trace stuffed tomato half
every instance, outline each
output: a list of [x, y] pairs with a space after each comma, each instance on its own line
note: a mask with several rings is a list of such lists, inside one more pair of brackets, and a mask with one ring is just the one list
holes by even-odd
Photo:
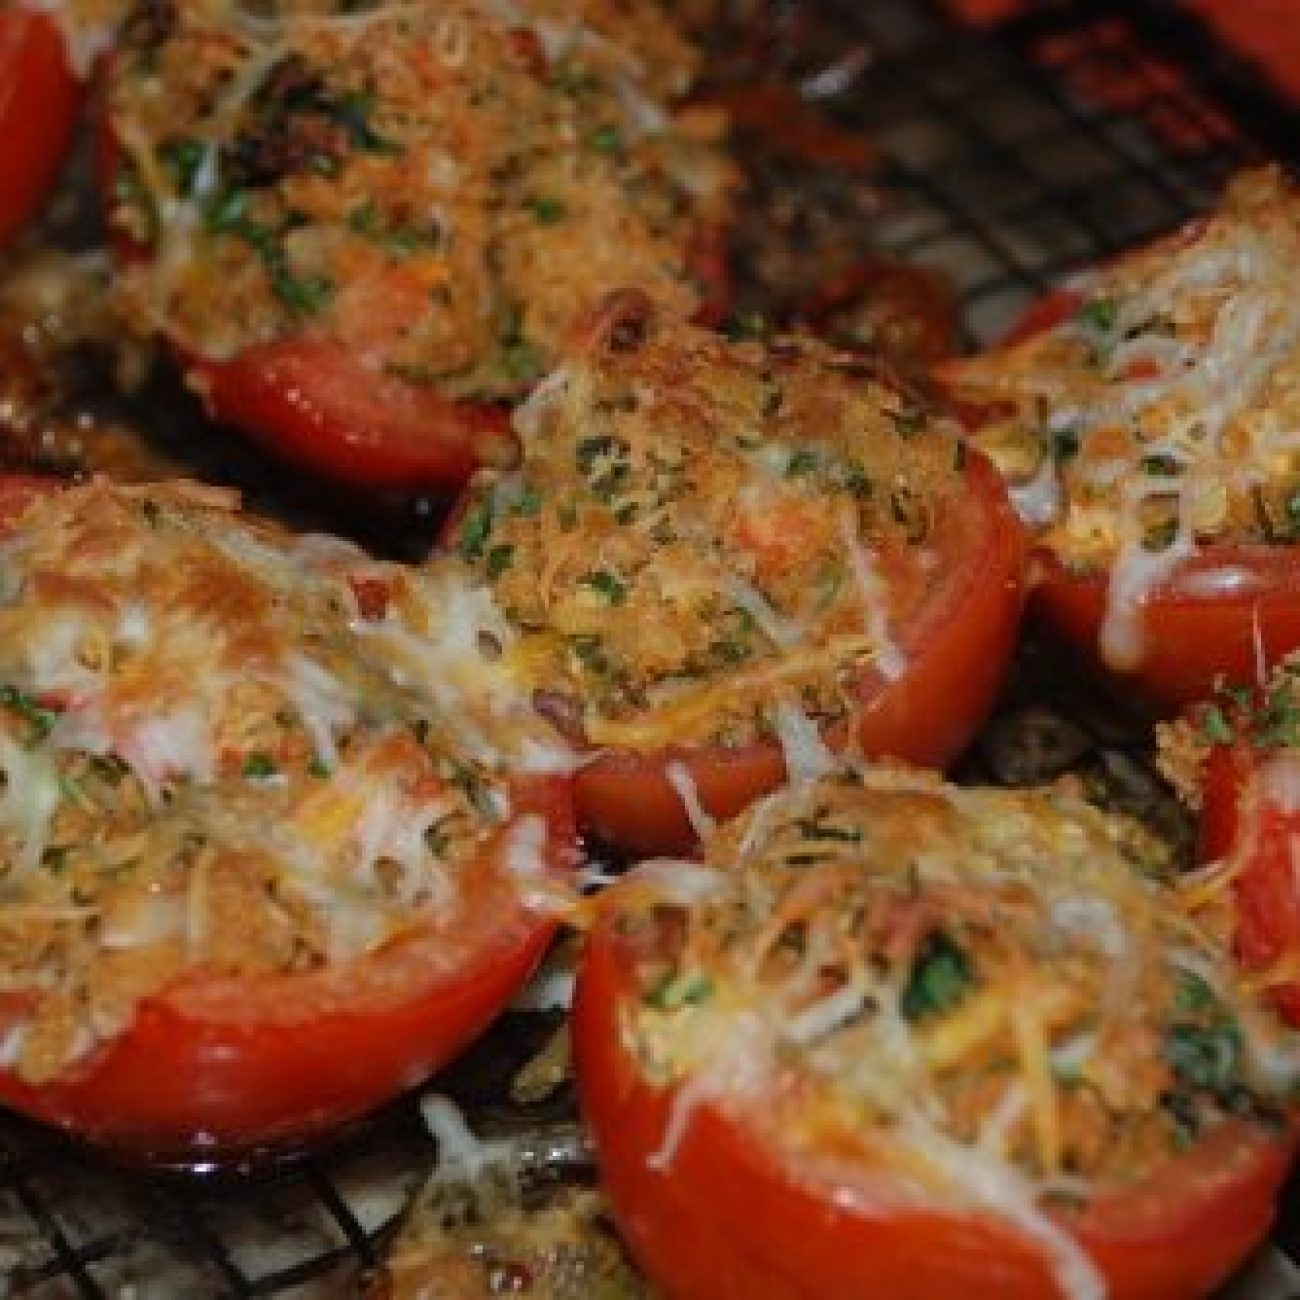
[[549, 368], [573, 319], [614, 287], [637, 285], [683, 314], [712, 311], [723, 291], [720, 240], [733, 179], [714, 116], [675, 107], [695, 76], [696, 53], [654, 3], [553, 0], [521, 10], [477, 0], [424, 6], [385, 0], [364, 10], [327, 0], [255, 14], [239, 3], [213, 0], [166, 9], [167, 19], [131, 25], [113, 61], [105, 149], [111, 224], [126, 264], [124, 302], [138, 330], [167, 337], [211, 414], [319, 474], [368, 487], [459, 487], [474, 466], [510, 455], [506, 410]]
[[978, 442], [1004, 470], [1021, 513], [1035, 531], [1037, 566], [1032, 601], [1047, 619], [1111, 673], [1166, 709], [1208, 696], [1219, 676], [1248, 680], [1260, 658], [1272, 663], [1300, 643], [1300, 447], [1292, 431], [1300, 395], [1300, 340], [1296, 269], [1300, 264], [1300, 195], [1276, 169], [1258, 169], [1235, 179], [1216, 211], [1172, 235], [1081, 277], [1032, 312], [1011, 343], [946, 369], [946, 383], [968, 416]]
[[1101, 1300], [1189, 1300], [1209, 1294], [1265, 1235], [1294, 1146], [1295, 1046], [1268, 1006], [1240, 980], [1222, 929], [1190, 914], [1165, 874], [1165, 850], [1134, 822], [1105, 815], [1065, 791], [961, 791], [909, 770], [830, 774], [776, 793], [707, 840], [699, 861], [650, 863], [602, 895], [579, 975], [574, 1014], [575, 1061], [583, 1110], [594, 1135], [602, 1181], [630, 1250], [668, 1300], [898, 1300]]
[[684, 848], [711, 817], [725, 816], [821, 758], [826, 744], [939, 765], [951, 761], [986, 716], [1011, 649], [1020, 611], [1021, 535], [998, 476], [918, 396], [868, 364], [807, 339], [731, 342], [668, 317], [639, 294], [612, 298], [516, 418], [523, 453], [516, 469], [482, 472], [472, 483], [447, 539], [511, 631], [502, 658], [585, 760], [574, 786], [580, 822], [603, 838], [641, 854]]
[[371, 1109], [425, 1078], [485, 1026], [531, 972], [552, 931], [573, 843], [568, 782], [506, 761], [479, 725], [481, 702], [459, 697], [436, 661], [447, 600], [433, 577], [375, 561], [338, 539], [290, 534], [240, 516], [228, 494], [195, 486], [47, 488], [6, 482], [0, 588], [0, 1102], [76, 1135], [134, 1153], [169, 1158], [298, 1141]]

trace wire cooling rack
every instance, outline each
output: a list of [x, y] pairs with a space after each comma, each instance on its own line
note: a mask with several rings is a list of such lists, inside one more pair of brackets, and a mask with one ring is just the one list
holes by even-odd
[[[923, 0], [824, 0], [809, 48], [795, 50], [788, 73], [836, 120], [863, 133], [880, 151], [862, 231], [874, 247], [942, 273], [956, 292], [967, 337], [976, 342], [996, 336], [1031, 299], [1066, 273], [1171, 227], [1208, 204], [1232, 171], [1263, 156], [1300, 159], [1300, 122], [1174, 3], [1047, 2], [994, 33], [965, 32]], [[77, 1300], [281, 1296], [312, 1300], [354, 1294], [409, 1193], [433, 1163], [435, 1151], [411, 1098], [322, 1151], [245, 1172], [158, 1173], [117, 1167], [16, 1120], [0, 1117], [0, 1294], [28, 1300]], [[1082, 706], [1063, 760], [1140, 792], [1151, 782], [1121, 734], [1102, 725]], [[1030, 725], [1041, 711], [1024, 677], [980, 747], [980, 760], [995, 778], [1014, 780], [999, 750], [1006, 728]], [[1262, 1261], [1250, 1294], [1280, 1297], [1292, 1290], [1276, 1257]], [[1300, 1243], [1300, 1215], [1284, 1213], [1279, 1240]], [[800, 6], [772, 1], [788, 20]]]

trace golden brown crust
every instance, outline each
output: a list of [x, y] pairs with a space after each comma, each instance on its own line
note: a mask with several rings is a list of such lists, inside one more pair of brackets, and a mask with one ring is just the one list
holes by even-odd
[[340, 540], [295, 536], [239, 516], [231, 494], [187, 484], [128, 489], [97, 482], [36, 501], [0, 547], [0, 981], [28, 1007], [4, 1037], [4, 1056], [29, 1080], [45, 1080], [129, 1024], [136, 1002], [190, 972], [238, 976], [307, 971], [354, 961], [456, 908], [458, 870], [494, 836], [510, 806], [492, 756], [466, 748], [470, 714], [457, 711], [454, 733], [439, 701], [413, 674], [407, 640], [436, 636], [432, 622], [443, 604], [435, 578], [373, 561]]
[[206, 357], [223, 358], [257, 343], [304, 331], [338, 341], [377, 370], [469, 398], [510, 396], [546, 370], [573, 320], [605, 292], [622, 284], [639, 285], [676, 311], [689, 315], [704, 299], [690, 256], [694, 239], [723, 220], [732, 179], [710, 116], [672, 107], [694, 75], [694, 53], [651, 0], [628, 6], [601, 0], [552, 0], [522, 9], [479, 0], [425, 6], [387, 0], [351, 13], [330, 0], [279, 6], [274, 15], [255, 17], [226, 0], [169, 8], [163, 29], [126, 42], [116, 57], [110, 117], [124, 161], [114, 219], [119, 231], [152, 251], [127, 272], [124, 298], [141, 329], [166, 331]]
[[806, 339], [734, 342], [672, 320], [640, 294], [614, 296], [580, 333], [566, 360], [517, 415], [524, 460], [516, 470], [479, 475], [461, 518], [456, 543], [520, 636], [513, 652], [539, 691], [576, 701], [581, 726], [592, 741], [635, 748], [706, 739], [745, 740], [769, 726], [782, 699], [824, 720], [844, 715], [863, 664], [902, 672], [901, 629], [942, 576], [945, 518], [968, 488], [961, 448], [950, 425], [873, 366]]

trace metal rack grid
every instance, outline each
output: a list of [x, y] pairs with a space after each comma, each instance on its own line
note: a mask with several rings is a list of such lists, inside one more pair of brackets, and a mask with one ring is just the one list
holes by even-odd
[[[1267, 154], [1300, 157], [1298, 123], [1169, 3], [1051, 2], [993, 35], [960, 31], [927, 0], [829, 0], [822, 7], [835, 37], [826, 62], [819, 47], [801, 71], [823, 89], [826, 111], [874, 140], [882, 150], [881, 194], [867, 234], [875, 247], [942, 272], [956, 289], [971, 340], [993, 338], [1035, 296], [1066, 273], [1177, 224], [1208, 203], [1232, 170]], [[32, 1300], [97, 1300], [104, 1297], [290, 1296], [310, 1300], [353, 1294], [401, 1206], [436, 1153], [410, 1099], [322, 1152], [246, 1172], [165, 1174], [117, 1168], [17, 1120], [0, 1117], [0, 1294]], [[1090, 752], [1104, 764], [1121, 752], [1094, 728], [1081, 730], [1079, 760]]]

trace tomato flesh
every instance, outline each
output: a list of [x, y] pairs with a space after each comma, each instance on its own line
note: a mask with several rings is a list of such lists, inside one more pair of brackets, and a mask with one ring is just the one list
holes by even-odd
[[[866, 755], [894, 757], [925, 766], [947, 766], [969, 742], [991, 708], [1014, 645], [1021, 609], [1022, 534], [996, 472], [978, 453], [969, 460], [969, 490], [961, 516], [943, 521], [944, 577], [897, 637], [906, 661], [904, 673], [891, 680], [873, 668], [862, 673], [855, 684], [859, 716], [854, 739]], [[640, 856], [685, 852], [697, 836], [667, 769], [680, 764], [695, 785], [703, 809], [714, 818], [728, 818], [781, 783], [785, 774], [784, 757], [775, 742], [761, 742], [742, 747], [680, 746], [652, 753], [612, 752], [581, 769], [574, 780], [579, 822], [602, 838]], [[831, 743], [844, 744], [850, 737], [833, 734]]]
[[[669, 1300], [803, 1300], [812, 1295], [841, 1300], [1050, 1300], [1063, 1294], [1045, 1251], [1007, 1221], [988, 1214], [885, 1205], [867, 1167], [857, 1168], [852, 1182], [793, 1167], [774, 1148], [772, 1114], [738, 1117], [708, 1098], [696, 1102], [675, 1151], [664, 1159], [663, 1145], [678, 1093], [647, 1081], [621, 1033], [621, 1015], [636, 997], [628, 942], [607, 919], [590, 935], [579, 978], [574, 1014], [574, 1048], [582, 1107], [595, 1139], [602, 1180], [621, 1230], [639, 1264]], [[1186, 1300], [1209, 1293], [1267, 1232], [1294, 1143], [1291, 1137], [1233, 1120], [1141, 1184], [1093, 1203], [1084, 1214], [1053, 1219], [1079, 1241], [1108, 1285], [1110, 1300]]]
[[0, 246], [8, 242], [33, 217], [52, 186], [69, 147], [81, 106], [82, 90], [69, 65], [61, 33], [49, 16], [19, 7], [0, 9]]

